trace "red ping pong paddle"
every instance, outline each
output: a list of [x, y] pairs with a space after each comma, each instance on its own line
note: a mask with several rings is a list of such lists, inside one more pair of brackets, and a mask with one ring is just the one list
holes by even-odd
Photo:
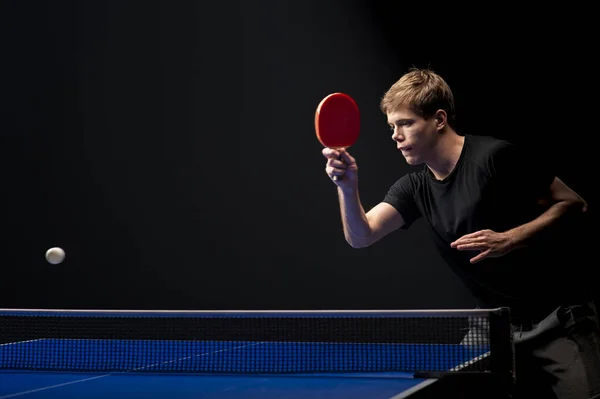
[[[360, 129], [360, 116], [358, 107], [355, 101], [349, 95], [342, 93], [332, 93], [323, 98], [316, 109], [315, 120], [315, 128], [317, 137], [323, 146], [334, 149], [344, 149], [349, 147], [355, 143], [358, 138]], [[339, 176], [333, 176], [333, 180], [339, 180]]]

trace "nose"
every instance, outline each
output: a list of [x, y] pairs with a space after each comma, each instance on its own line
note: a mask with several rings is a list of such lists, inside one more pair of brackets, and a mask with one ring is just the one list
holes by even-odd
[[396, 128], [394, 128], [392, 136], [392, 140], [397, 141], [395, 142], [400, 142], [404, 141], [405, 138], [401, 131], [397, 126]]

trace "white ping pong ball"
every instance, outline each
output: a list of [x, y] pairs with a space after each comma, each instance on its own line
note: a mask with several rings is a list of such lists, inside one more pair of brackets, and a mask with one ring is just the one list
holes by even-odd
[[64, 259], [65, 257], [65, 253], [63, 249], [59, 247], [55, 247], [48, 249], [45, 256], [47, 261], [51, 264], [57, 264], [61, 263]]

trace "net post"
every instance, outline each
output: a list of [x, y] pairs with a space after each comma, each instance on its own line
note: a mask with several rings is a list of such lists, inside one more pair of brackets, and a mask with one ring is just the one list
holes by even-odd
[[511, 315], [510, 308], [506, 307], [501, 307], [491, 311], [489, 315], [490, 329], [490, 371], [494, 374], [506, 379], [508, 384], [513, 385], [515, 381], [515, 361], [513, 331], [511, 321]]

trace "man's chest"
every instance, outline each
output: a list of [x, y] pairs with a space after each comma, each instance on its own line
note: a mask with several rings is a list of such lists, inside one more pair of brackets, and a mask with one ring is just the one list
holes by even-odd
[[422, 191], [419, 206], [425, 219], [437, 235], [449, 243], [466, 234], [493, 227], [494, 221], [499, 215], [499, 209], [498, 202], [500, 198], [491, 188], [486, 179], [479, 177], [469, 182], [456, 181], [453, 185], [435, 186], [428, 186]]

